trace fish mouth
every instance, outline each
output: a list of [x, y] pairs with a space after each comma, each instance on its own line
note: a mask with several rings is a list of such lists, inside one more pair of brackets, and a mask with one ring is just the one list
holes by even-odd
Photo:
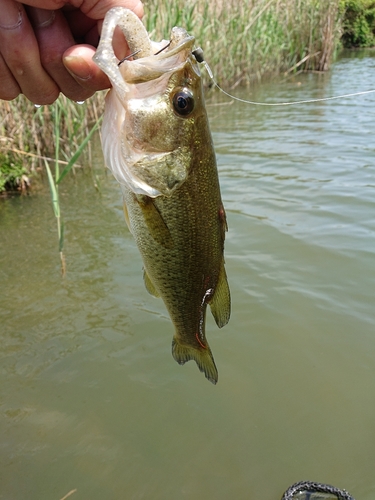
[[[108, 77], [120, 100], [124, 103], [130, 84], [145, 82], [157, 79], [164, 74], [178, 70], [183, 66], [191, 51], [195, 41], [194, 37], [188, 34], [184, 28], [174, 27], [171, 32], [170, 41], [153, 42], [149, 37], [144, 25], [136, 15], [128, 9], [121, 7], [116, 7], [109, 10], [104, 21], [100, 41], [93, 60]], [[121, 29], [133, 55], [133, 60], [120, 60], [116, 57], [112, 43], [114, 31], [117, 26]]]
[[[125, 61], [120, 66], [120, 71], [125, 81], [129, 84], [133, 84], [151, 81], [159, 78], [166, 73], [172, 73], [182, 68], [185, 64], [195, 42], [195, 38], [187, 34], [185, 30], [181, 28], [173, 28], [170, 42], [161, 49], [162, 51], [147, 57], [130, 61]], [[161, 43], [157, 44], [152, 42], [156, 50]], [[184, 39], [179, 38], [184, 34], [186, 35]], [[176, 41], [175, 38], [176, 34], [179, 35]], [[174, 45], [178, 39], [178, 45]]]

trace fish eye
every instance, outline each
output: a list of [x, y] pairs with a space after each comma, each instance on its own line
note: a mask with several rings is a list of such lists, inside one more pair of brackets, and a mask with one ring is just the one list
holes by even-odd
[[172, 102], [173, 102], [173, 106], [176, 113], [181, 116], [185, 117], [189, 115], [193, 111], [194, 107], [194, 98], [192, 93], [187, 88], [182, 88], [174, 94]]

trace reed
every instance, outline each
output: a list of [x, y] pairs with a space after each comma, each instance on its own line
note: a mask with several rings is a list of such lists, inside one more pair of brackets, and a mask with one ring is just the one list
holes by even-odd
[[[145, 0], [145, 25], [154, 40], [168, 39], [172, 27], [178, 25], [195, 35], [197, 43], [204, 49], [206, 59], [220, 84], [228, 88], [240, 85], [249, 85], [266, 77], [285, 72], [307, 70], [327, 70], [331, 62], [340, 37], [339, 0], [200, 0], [177, 0], [173, 1]], [[68, 165], [75, 152], [80, 150], [93, 124], [97, 122], [103, 111], [103, 93], [98, 93], [81, 106], [61, 96], [55, 105], [36, 108], [22, 96], [11, 102], [0, 101], [0, 190], [17, 185], [20, 189], [28, 187], [27, 176], [38, 170], [44, 171], [47, 164], [56, 169], [56, 165]], [[59, 132], [58, 158], [56, 158], [56, 123]], [[205, 83], [209, 85], [208, 76], [204, 75]]]
[[102, 114], [103, 106], [103, 93], [98, 93], [81, 105], [72, 102], [64, 96], [60, 96], [56, 103], [50, 106], [44, 106], [37, 108], [24, 97], [20, 96], [12, 102], [0, 101], [0, 153], [6, 158], [10, 158], [18, 164], [27, 162], [29, 172], [43, 168], [45, 160], [53, 161], [55, 157], [56, 141], [56, 118], [58, 114], [58, 126], [60, 139], [59, 146], [60, 157], [58, 161], [62, 164], [67, 164], [73, 154], [80, 146], [90, 131], [93, 124], [97, 122]]
[[50, 159], [43, 158], [50, 188], [52, 205], [57, 225], [58, 246], [61, 263], [61, 268], [62, 276], [66, 275], [66, 263], [64, 253], [64, 223], [61, 214], [59, 195], [59, 184], [74, 166], [89, 142], [93, 134], [97, 129], [101, 120], [97, 120], [86, 137], [85, 137], [69, 160], [60, 172], [60, 155], [61, 139], [60, 125], [63, 113], [65, 109], [58, 99], [53, 106], [54, 110], [54, 159], [54, 175], [49, 164]]
[[340, 39], [340, 0], [244, 0], [240, 2], [236, 0], [198, 2], [194, 0], [177, 0], [172, 3], [164, 3], [157, 0], [145, 0], [146, 9], [145, 24], [155, 39], [168, 38], [171, 28], [175, 25], [183, 26], [196, 37], [197, 43], [204, 49], [206, 58], [218, 80], [226, 86], [250, 84], [263, 78], [293, 69], [323, 71], [328, 69]]
[[[61, 270], [63, 277], [66, 272], [66, 267], [64, 253], [64, 224], [61, 213], [59, 193], [59, 184], [70, 171], [77, 166], [77, 161], [85, 150], [93, 134], [100, 124], [103, 104], [103, 97], [98, 94], [88, 102], [80, 105], [71, 102], [62, 95], [53, 105], [36, 108], [22, 96], [12, 102], [2, 103], [0, 166], [0, 193], [2, 188], [27, 190], [29, 183], [28, 179], [31, 173], [42, 169], [46, 172], [51, 194], [52, 207], [56, 220], [58, 247], [61, 263]], [[90, 147], [86, 153], [90, 157]]]
[[[340, 36], [339, 0], [200, 0], [177, 0], [173, 2], [156, 0], [145, 0], [146, 15], [144, 21], [153, 40], [168, 39], [172, 26], [181, 26], [196, 37], [196, 43], [204, 49], [206, 59], [213, 71], [216, 79], [224, 86], [248, 85], [265, 77], [284, 72], [307, 70], [327, 70], [331, 61]], [[51, 200], [56, 223], [62, 274], [66, 272], [64, 252], [64, 226], [60, 204], [59, 185], [66, 175], [77, 166], [77, 161], [84, 151], [102, 116], [104, 105], [103, 93], [98, 93], [81, 106], [62, 96], [52, 105], [36, 108], [22, 96], [11, 102], [0, 102], [0, 192], [7, 188], [28, 189], [30, 173], [40, 170], [46, 172], [51, 194]], [[86, 149], [86, 159], [90, 164], [90, 148]], [[205, 84], [210, 83], [204, 72]]]

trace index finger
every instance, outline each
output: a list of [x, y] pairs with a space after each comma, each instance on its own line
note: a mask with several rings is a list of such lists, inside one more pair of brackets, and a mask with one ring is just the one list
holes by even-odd
[[56, 10], [64, 7], [68, 9], [71, 8], [75, 8], [80, 10], [89, 17], [96, 20], [103, 19], [107, 11], [113, 7], [117, 7], [121, 6], [132, 10], [138, 17], [142, 18], [144, 13], [142, 1], [138, 0], [72, 0], [68, 1], [64, 0], [23, 0], [22, 4], [49, 10]]

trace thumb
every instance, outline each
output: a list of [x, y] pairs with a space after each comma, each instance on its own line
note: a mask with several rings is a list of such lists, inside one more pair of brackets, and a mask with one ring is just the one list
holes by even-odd
[[66, 69], [83, 88], [94, 91], [106, 89], [111, 86], [110, 82], [108, 78], [93, 61], [92, 58], [95, 53], [95, 47], [88, 45], [76, 45], [67, 49], [63, 55], [63, 63]]
[[79, 7], [82, 12], [89, 18], [98, 20], [103, 19], [105, 15], [108, 10], [114, 7], [122, 7], [127, 8], [131, 10], [141, 19], [144, 14], [143, 3], [139, 0], [106, 0], [96, 1], [94, 7], [92, 0], [83, 0]]

